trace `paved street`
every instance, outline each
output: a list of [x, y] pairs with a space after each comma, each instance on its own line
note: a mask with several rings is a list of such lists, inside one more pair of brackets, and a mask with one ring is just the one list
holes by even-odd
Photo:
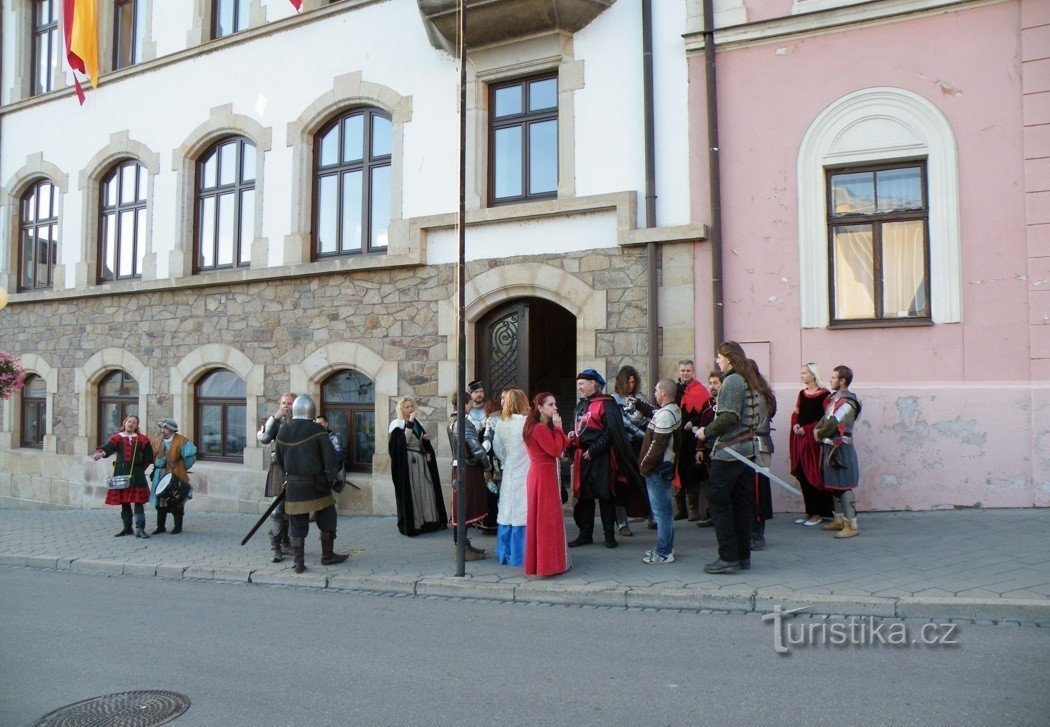
[[506, 603], [463, 599], [384, 596], [326, 590], [150, 578], [118, 577], [0, 566], [0, 630], [4, 667], [0, 672], [0, 725], [24, 725], [52, 710], [79, 700], [134, 689], [168, 689], [189, 696], [193, 706], [174, 724], [234, 727], [239, 725], [546, 724], [570, 725], [823, 724], [1045, 724], [1050, 707], [1045, 681], [1050, 663], [1047, 628], [963, 624], [957, 633], [959, 646], [799, 647], [787, 656], [774, 653], [772, 627], [757, 615]]
[[[188, 512], [185, 533], [143, 539], [111, 537], [120, 525], [116, 510], [64, 511], [0, 510], [0, 563], [112, 574], [286, 584], [338, 589], [475, 597], [502, 600], [770, 611], [774, 604], [807, 605], [810, 612], [1050, 622], [1050, 512], [1043, 510], [977, 510], [861, 514], [862, 536], [841, 542], [827, 533], [793, 524], [791, 516], [779, 516], [768, 524], [768, 549], [754, 554], [752, 571], [728, 576], [704, 575], [702, 565], [715, 557], [714, 531], [679, 522], [675, 563], [653, 567], [641, 562], [642, 553], [655, 545], [655, 532], [636, 524], [634, 538], [620, 538], [620, 547], [612, 551], [599, 544], [571, 550], [574, 566], [566, 576], [544, 581], [525, 581], [521, 569], [499, 566], [493, 557], [468, 565], [468, 579], [456, 579], [449, 531], [411, 538], [398, 535], [393, 518], [341, 517], [337, 550], [364, 549], [343, 566], [320, 567], [316, 530], [307, 541], [307, 572], [299, 577], [290, 571], [290, 560], [270, 565], [265, 535], [260, 534], [244, 548], [237, 545], [255, 519], [245, 515]], [[475, 542], [491, 549], [495, 540], [474, 535]]]

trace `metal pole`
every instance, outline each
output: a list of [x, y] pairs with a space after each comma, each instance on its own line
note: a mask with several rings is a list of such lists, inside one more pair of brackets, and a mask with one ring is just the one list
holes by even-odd
[[[646, 196], [645, 194], [645, 228], [656, 228], [655, 140], [654, 119], [652, 28], [652, 11], [651, 0], [642, 0], [644, 140]], [[648, 356], [649, 382], [651, 387], [659, 378], [659, 339], [658, 276], [658, 256], [655, 242], [650, 242], [646, 244], [648, 325]]]
[[466, 383], [465, 266], [466, 129], [466, 0], [459, 1], [459, 194], [457, 219], [458, 257], [457, 269], [458, 361], [456, 387], [457, 443], [456, 513], [457, 555], [456, 576], [465, 577], [466, 533], [466, 469], [465, 464], [466, 446], [464, 412]]
[[717, 104], [716, 66], [713, 10], [714, 0], [704, 0], [703, 15], [704, 28], [703, 32], [706, 79], [706, 101], [709, 151], [709, 185], [711, 222], [708, 237], [711, 246], [713, 321], [714, 348], [724, 341], [724, 320], [723, 255], [721, 217], [719, 134]]

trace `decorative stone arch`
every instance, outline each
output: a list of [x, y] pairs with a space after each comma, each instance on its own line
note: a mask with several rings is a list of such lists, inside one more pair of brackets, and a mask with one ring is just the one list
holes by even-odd
[[[475, 343], [474, 326], [486, 312], [502, 302], [515, 298], [534, 297], [551, 301], [566, 309], [576, 317], [576, 338], [577, 370], [593, 367], [604, 371], [607, 361], [597, 356], [597, 331], [607, 328], [608, 316], [607, 291], [594, 289], [575, 276], [559, 268], [542, 263], [523, 262], [492, 268], [466, 282], [465, 297], [467, 371], [473, 371]], [[448, 344], [447, 360], [439, 364], [439, 390], [444, 393], [455, 390], [457, 365], [455, 299], [439, 300], [438, 333], [447, 337]]]
[[219, 140], [229, 137], [243, 137], [252, 143], [256, 150], [254, 228], [250, 254], [250, 267], [263, 269], [268, 263], [268, 240], [262, 236], [265, 156], [272, 146], [272, 127], [265, 127], [255, 119], [245, 115], [234, 113], [232, 103], [210, 109], [208, 120], [194, 129], [180, 146], [173, 151], [172, 168], [176, 173], [178, 227], [179, 231], [170, 260], [170, 277], [190, 276], [193, 270], [193, 262], [196, 198], [196, 164], [201, 155]]
[[173, 416], [179, 424], [181, 430], [191, 436], [195, 429], [194, 387], [202, 375], [209, 370], [220, 368], [226, 369], [238, 375], [246, 382], [246, 436], [248, 444], [244, 451], [244, 465], [257, 470], [263, 467], [263, 451], [258, 445], [252, 446], [256, 441], [255, 415], [259, 410], [259, 403], [264, 395], [264, 365], [254, 364], [243, 352], [224, 344], [207, 344], [192, 351], [172, 367], [170, 374], [170, 391], [172, 398]]
[[75, 391], [77, 395], [79, 416], [77, 426], [77, 434], [74, 438], [73, 446], [74, 454], [86, 455], [93, 451], [94, 425], [98, 417], [98, 387], [102, 380], [111, 373], [118, 370], [125, 371], [135, 379], [139, 386], [138, 405], [138, 414], [142, 432], [148, 432], [149, 421], [147, 407], [148, 396], [151, 392], [151, 371], [140, 359], [133, 354], [121, 348], [111, 347], [100, 350], [93, 355], [81, 366], [74, 371]]
[[78, 187], [82, 194], [82, 216], [80, 258], [76, 265], [76, 288], [82, 290], [95, 286], [98, 282], [100, 191], [102, 180], [118, 162], [133, 160], [141, 164], [148, 174], [146, 216], [147, 220], [146, 245], [142, 266], [142, 280], [156, 279], [156, 256], [152, 246], [152, 236], [154, 209], [154, 180], [160, 169], [159, 155], [144, 144], [130, 138], [128, 129], [112, 133], [109, 144], [97, 152], [80, 173]]
[[18, 285], [18, 246], [15, 241], [19, 240], [20, 212], [21, 197], [32, 183], [45, 178], [55, 185], [59, 203], [58, 212], [58, 231], [59, 245], [53, 280], [53, 289], [62, 289], [65, 285], [65, 266], [61, 263], [62, 255], [62, 242], [64, 238], [64, 198], [68, 190], [69, 175], [63, 172], [55, 165], [44, 160], [41, 151], [27, 156], [25, 165], [13, 174], [0, 192], [0, 219], [7, 219], [6, 239], [11, 241], [0, 264], [0, 288], [12, 294], [17, 293]]
[[408, 253], [410, 246], [408, 223], [403, 219], [403, 204], [402, 199], [405, 125], [412, 120], [412, 96], [400, 96], [395, 90], [377, 83], [362, 81], [361, 71], [335, 77], [332, 89], [313, 102], [297, 120], [288, 123], [286, 139], [293, 152], [293, 176], [292, 231], [285, 239], [283, 265], [303, 264], [311, 260], [311, 231], [313, 204], [313, 180], [314, 136], [333, 116], [356, 107], [375, 107], [389, 114], [392, 122], [391, 157], [391, 218], [388, 233], [388, 253]]
[[[58, 391], [58, 369], [53, 367], [42, 357], [36, 354], [27, 353], [20, 355], [20, 364], [27, 375], [35, 374], [44, 380], [46, 389], [45, 433], [42, 444], [44, 452], [53, 454], [57, 453], [57, 438], [53, 432], [55, 407], [54, 398]], [[19, 448], [21, 440], [21, 422], [22, 400], [21, 389], [11, 394], [4, 407], [3, 424], [3, 432], [0, 432], [0, 445], [7, 449]]]
[[[375, 384], [374, 416], [377, 440], [386, 434], [389, 428], [391, 403], [398, 397], [398, 363], [384, 359], [372, 349], [359, 343], [347, 341], [334, 341], [315, 350], [303, 359], [302, 363], [289, 365], [290, 391], [308, 394], [319, 403], [322, 383], [335, 372], [346, 369], [353, 369], [369, 377]], [[368, 475], [354, 473], [354, 482], [363, 488], [360, 492], [348, 488], [338, 497], [340, 508], [378, 513], [392, 512], [394, 503], [392, 490], [388, 493], [380, 488], [367, 487]], [[389, 471], [389, 457], [384, 447], [378, 446], [373, 457], [373, 476], [385, 477]]]
[[926, 158], [929, 225], [931, 308], [934, 323], [961, 322], [961, 233], [957, 152], [954, 133], [946, 117], [930, 101], [914, 93], [898, 88], [869, 88], [852, 93], [832, 103], [813, 120], [800, 145], [797, 164], [799, 231], [801, 320], [804, 328], [827, 327], [830, 319], [829, 304], [825, 168], [833, 166], [921, 158]]

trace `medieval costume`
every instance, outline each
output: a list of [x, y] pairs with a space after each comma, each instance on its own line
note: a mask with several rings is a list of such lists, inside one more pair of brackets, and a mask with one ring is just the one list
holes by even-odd
[[[488, 512], [488, 491], [485, 480], [490, 467], [488, 456], [479, 439], [478, 431], [469, 417], [460, 417], [454, 412], [450, 417], [447, 430], [451, 448], [456, 457], [453, 461], [452, 482], [457, 483], [459, 465], [465, 467], [465, 497], [466, 515], [464, 522], [466, 526], [475, 525], [483, 520]], [[484, 558], [485, 550], [472, 547], [468, 539], [466, 544], [468, 561]], [[449, 521], [452, 526], [457, 525], [459, 495], [453, 486], [452, 513]], [[464, 424], [466, 451], [460, 458], [458, 451], [458, 433], [461, 420]], [[455, 526], [453, 532], [453, 538], [456, 543], [458, 535]]]
[[681, 411], [683, 433], [690, 435], [679, 437], [682, 441], [674, 484], [675, 520], [686, 519], [691, 522], [699, 522], [708, 509], [705, 495], [701, 503], [701, 482], [707, 479], [706, 472], [696, 460], [697, 440], [692, 434], [693, 429], [702, 425], [701, 417], [705, 406], [711, 398], [709, 390], [698, 380], [693, 379], [685, 383], [679, 382], [675, 401]]
[[332, 565], [345, 561], [348, 555], [334, 553], [337, 525], [337, 515], [332, 487], [338, 475], [339, 465], [337, 456], [325, 429], [314, 421], [317, 409], [309, 396], [298, 396], [293, 404], [292, 421], [280, 427], [276, 441], [276, 461], [285, 474], [285, 511], [288, 516], [289, 530], [295, 573], [302, 573], [305, 569], [304, 558], [305, 538], [309, 530], [310, 514], [314, 514], [321, 536], [322, 552], [321, 565]]
[[622, 505], [630, 517], [645, 517], [649, 510], [642, 477], [622, 423], [622, 412], [612, 397], [599, 391], [606, 381], [593, 369], [588, 369], [577, 375], [577, 380], [588, 379], [597, 382], [599, 390], [592, 395], [580, 400], [574, 411], [574, 437], [570, 446], [573, 456], [573, 491], [578, 500], [574, 508], [574, 519], [579, 529], [579, 536], [569, 544], [573, 547], [593, 542], [593, 534], [596, 499], [599, 507], [607, 547], [616, 547], [615, 530], [615, 505]]
[[[262, 444], [269, 444], [271, 449], [269, 465], [264, 493], [265, 497], [277, 497], [283, 491], [285, 479], [284, 472], [276, 460], [276, 438], [281, 426], [291, 422], [291, 415], [288, 413], [281, 416], [270, 416], [257, 436], [257, 440]], [[289, 544], [289, 527], [285, 509], [285, 503], [281, 502], [273, 512], [271, 516], [271, 525], [268, 533], [273, 554], [272, 562], [282, 562], [284, 555], [282, 546]]]
[[550, 576], [562, 573], [569, 569], [558, 465], [558, 458], [567, 447], [568, 441], [562, 429], [544, 424], [538, 424], [533, 427], [526, 445], [529, 461], [526, 485], [527, 493], [527, 524], [525, 528], [525, 548], [524, 567], [526, 576]]
[[444, 529], [448, 520], [444, 503], [434, 449], [429, 440], [422, 437], [427, 433], [418, 421], [413, 421], [410, 426], [404, 419], [399, 418], [390, 423], [388, 449], [391, 460], [391, 475], [394, 486], [398, 517], [397, 526], [400, 533], [407, 536], [414, 536], [421, 533]]
[[834, 392], [826, 401], [824, 417], [815, 430], [822, 441], [822, 475], [825, 488], [832, 493], [834, 500], [834, 521], [821, 526], [823, 530], [837, 531], [835, 538], [849, 538], [859, 534], [855, 501], [853, 490], [859, 485], [859, 462], [852, 440], [854, 426], [861, 413], [861, 403], [854, 393], [847, 389]]
[[[700, 517], [696, 524], [700, 527], [713, 527], [713, 521], [711, 517], [708, 499], [708, 486], [710, 478], [710, 470], [712, 447], [713, 443], [707, 440], [701, 441], [695, 438], [695, 431], [683, 431], [683, 441], [692, 438], [697, 442], [696, 450], [698, 462], [696, 471], [699, 482], [699, 495], [697, 503]], [[697, 427], [705, 427], [714, 421], [716, 409], [716, 398], [713, 394], [704, 404], [699, 414]]]
[[105, 505], [120, 505], [123, 529], [115, 535], [120, 537], [132, 534], [132, 509], [134, 509], [134, 535], [139, 538], [149, 538], [145, 531], [145, 517], [143, 505], [149, 500], [150, 490], [144, 469], [154, 460], [153, 450], [149, 438], [138, 432], [132, 434], [122, 431], [112, 435], [106, 443], [98, 448], [96, 455], [101, 458], [115, 455], [113, 477], [130, 476], [130, 486], [125, 488], [108, 488]]
[[493, 441], [493, 453], [502, 464], [502, 475], [499, 488], [498, 513], [497, 556], [500, 564], [518, 567], [524, 563], [525, 531], [527, 520], [527, 497], [526, 484], [530, 463], [523, 435], [525, 416], [521, 414], [511, 414], [507, 419], [497, 419]]
[[[814, 439], [813, 430], [823, 416], [824, 406], [830, 392], [823, 388], [819, 388], [811, 393], [806, 389], [800, 390], [791, 419], [791, 427], [792, 433], [789, 438], [789, 457], [791, 474], [799, 481], [805, 504], [805, 516], [813, 521], [813, 525], [818, 523], [815, 518], [832, 518], [832, 496], [824, 489], [821, 463], [822, 445]], [[793, 429], [797, 426], [803, 430], [800, 434], [795, 434]]]
[[[167, 514], [172, 513], [174, 523], [171, 534], [182, 533], [185, 504], [187, 500], [192, 499], [192, 488], [189, 483], [188, 471], [196, 461], [197, 449], [195, 445], [178, 432], [178, 425], [173, 419], [163, 419], [158, 423], [163, 433], [151, 441], [151, 445], [156, 455], [150, 488], [150, 503], [157, 508], [157, 526], [153, 534], [165, 533]], [[162, 478], [168, 474], [182, 483], [182, 487], [169, 486], [163, 494], [157, 496], [157, 488]]]
[[[768, 475], [753, 472], [755, 510], [754, 523], [752, 531], [751, 550], [763, 550], [766, 544], [764, 536], [766, 521], [773, 518], [771, 485]], [[760, 394], [756, 400], [757, 406], [755, 428], [755, 463], [764, 468], [770, 468], [774, 446], [771, 434], [771, 419], [775, 414], [775, 401], [771, 404]]]

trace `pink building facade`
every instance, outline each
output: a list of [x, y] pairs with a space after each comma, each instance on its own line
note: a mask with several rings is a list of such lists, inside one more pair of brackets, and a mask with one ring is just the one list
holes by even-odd
[[[725, 337], [740, 341], [764, 369], [778, 395], [776, 472], [786, 476], [788, 419], [799, 387], [800, 364], [819, 362], [826, 378], [837, 363], [851, 366], [865, 411], [855, 433], [862, 467], [861, 508], [878, 510], [1050, 506], [1050, 3], [1037, 0], [946, 2], [907, 0], [859, 3], [848, 0], [733, 0], [716, 3], [715, 40], [720, 155]], [[689, 57], [691, 180], [695, 219], [711, 220], [703, 37], [696, 12], [686, 41]], [[712, 359], [711, 249], [702, 243], [696, 253], [698, 366]], [[776, 492], [779, 510], [800, 510], [801, 499]]]

